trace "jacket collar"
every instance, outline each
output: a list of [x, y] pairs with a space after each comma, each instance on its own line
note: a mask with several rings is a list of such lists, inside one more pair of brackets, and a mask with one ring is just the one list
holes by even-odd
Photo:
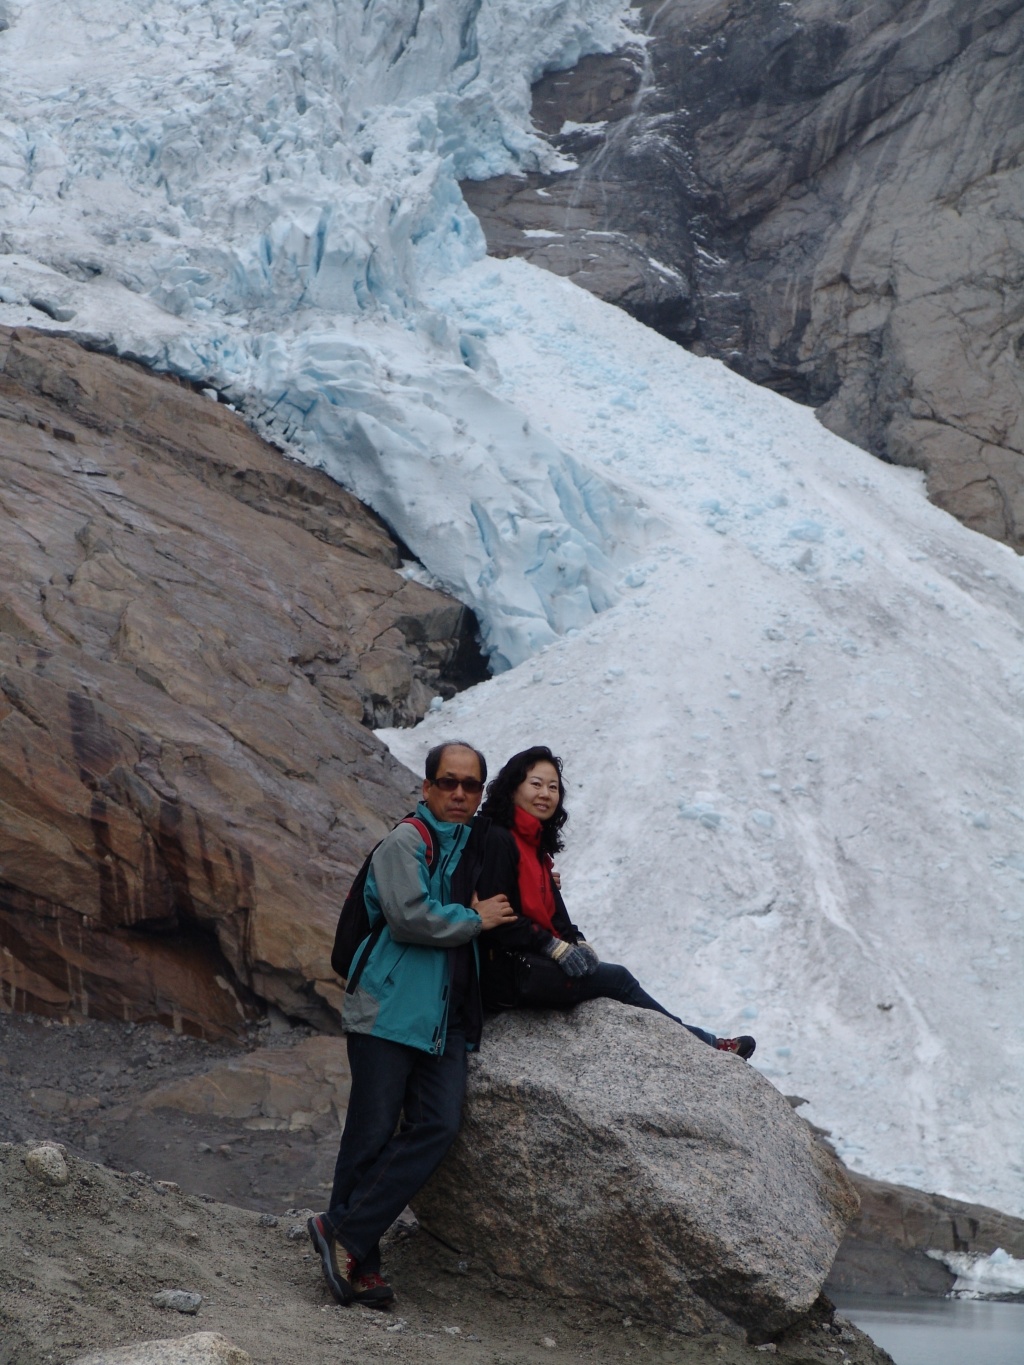
[[422, 800], [416, 806], [416, 816], [427, 824], [436, 833], [440, 849], [447, 853], [464, 843], [472, 826], [472, 820], [464, 824], [439, 821], [430, 811], [428, 806]]

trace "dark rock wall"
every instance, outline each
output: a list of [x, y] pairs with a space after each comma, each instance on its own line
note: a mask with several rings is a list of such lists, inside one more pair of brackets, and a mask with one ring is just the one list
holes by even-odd
[[794, 6], [757, 0], [671, 0], [638, 5], [651, 39], [630, 52], [583, 61], [574, 71], [546, 76], [535, 88], [534, 120], [580, 163], [577, 172], [464, 185], [495, 254], [520, 254], [580, 283], [692, 349], [720, 357], [750, 378], [817, 407], [826, 426], [883, 458], [925, 470], [930, 496], [968, 525], [1024, 550], [1024, 3], [1020, 0], [886, 0], [867, 6], [848, 0], [814, 0]]
[[862, 1204], [848, 1231], [826, 1283], [826, 1292], [890, 1294], [902, 1296], [947, 1295], [956, 1280], [943, 1263], [927, 1255], [928, 1250], [989, 1255], [1001, 1248], [1019, 1260], [1024, 1256], [1024, 1221], [990, 1208], [879, 1181], [860, 1174], [851, 1174]]

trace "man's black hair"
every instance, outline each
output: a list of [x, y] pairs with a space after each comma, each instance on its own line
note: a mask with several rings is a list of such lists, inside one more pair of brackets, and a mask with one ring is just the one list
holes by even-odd
[[542, 822], [540, 847], [543, 852], [553, 855], [562, 849], [563, 843], [560, 832], [569, 817], [564, 807], [564, 785], [562, 775], [562, 760], [547, 747], [538, 745], [513, 755], [505, 764], [490, 785], [481, 812], [503, 827], [511, 829], [514, 818], [514, 794], [532, 768], [542, 762], [550, 763], [557, 770], [559, 785], [559, 801], [554, 813]]
[[469, 750], [475, 754], [479, 764], [481, 781], [486, 783], [487, 775], [487, 764], [483, 753], [466, 741], [446, 741], [433, 747], [426, 756], [424, 774], [427, 781], [432, 782], [436, 779], [444, 752], [451, 747], [460, 747]]

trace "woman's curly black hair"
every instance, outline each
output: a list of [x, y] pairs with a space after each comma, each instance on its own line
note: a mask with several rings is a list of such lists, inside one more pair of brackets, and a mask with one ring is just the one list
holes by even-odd
[[486, 799], [481, 808], [481, 813], [505, 828], [512, 828], [514, 816], [514, 793], [526, 778], [529, 771], [540, 762], [552, 763], [558, 773], [559, 787], [559, 800], [555, 812], [542, 822], [540, 850], [552, 856], [563, 848], [563, 842], [560, 832], [569, 817], [564, 807], [564, 785], [562, 775], [562, 762], [548, 747], [537, 745], [513, 755], [504, 765], [488, 786]]

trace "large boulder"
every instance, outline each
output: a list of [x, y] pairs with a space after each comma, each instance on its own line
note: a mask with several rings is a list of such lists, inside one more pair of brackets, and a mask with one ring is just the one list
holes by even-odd
[[465, 185], [466, 198], [483, 223], [492, 255], [517, 254], [571, 278], [698, 352], [721, 357], [749, 377], [816, 406], [830, 429], [884, 458], [924, 469], [932, 499], [971, 526], [1024, 551], [1024, 169], [1024, 97], [1018, 73], [1024, 56], [1024, 4], [1019, 0], [923, 0], [918, 4], [815, 0], [791, 6], [752, 0], [644, 0], [637, 7], [649, 36], [631, 52], [585, 59], [573, 71], [548, 74], [534, 87], [534, 120], [578, 166], [574, 172]]
[[606, 1303], [686, 1332], [747, 1330], [757, 1339], [777, 1333], [805, 1314], [816, 1300], [858, 1200], [840, 1165], [771, 1085], [737, 1057], [710, 1049], [664, 1016], [600, 1000], [563, 1012], [512, 1012], [489, 1024], [481, 1052], [472, 1059], [463, 1128], [448, 1158], [413, 1205], [426, 1229], [484, 1262], [493, 1271], [544, 1289]]
[[258, 439], [229, 407], [132, 364], [89, 353], [69, 340], [0, 328], [0, 867], [0, 1006], [60, 1017], [157, 1020], [192, 1033], [216, 1037], [241, 1030], [261, 1000], [328, 1028], [340, 1000], [328, 959], [339, 905], [366, 850], [409, 809], [417, 783], [372, 735], [366, 725], [414, 721], [438, 693], [452, 695], [472, 620], [462, 605], [398, 574], [399, 548], [378, 520], [323, 474], [294, 463]]

